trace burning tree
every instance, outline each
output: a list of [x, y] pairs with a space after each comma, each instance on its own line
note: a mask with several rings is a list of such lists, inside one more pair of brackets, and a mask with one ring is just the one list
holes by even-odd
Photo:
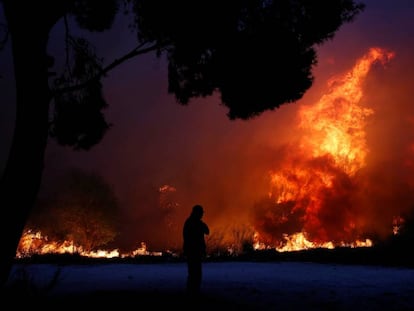
[[[356, 196], [361, 185], [361, 173], [366, 166], [366, 160], [368, 152], [365, 129], [367, 118], [373, 114], [373, 110], [361, 105], [363, 82], [374, 63], [385, 63], [394, 57], [394, 53], [378, 48], [372, 48], [364, 56], [359, 59], [351, 70], [340, 76], [332, 78], [328, 84], [328, 91], [314, 105], [303, 105], [298, 113], [299, 123], [300, 139], [285, 148], [285, 156], [278, 167], [270, 172], [270, 192], [268, 198], [256, 205], [255, 225], [262, 239], [275, 246], [282, 247], [297, 240], [303, 241], [301, 245], [291, 245], [292, 248], [299, 247], [335, 246], [344, 245], [365, 245], [373, 230], [362, 220], [361, 204]], [[391, 228], [392, 219], [390, 218], [389, 223]]]
[[[48, 200], [40, 201], [34, 210], [26, 226], [26, 232], [36, 231], [41, 232], [43, 236], [47, 237], [48, 241], [53, 241], [64, 247], [69, 241], [73, 251], [81, 250], [89, 252], [107, 244], [115, 239], [118, 233], [117, 229], [119, 225], [118, 220], [118, 203], [112, 188], [107, 184], [101, 176], [95, 173], [88, 173], [80, 170], [74, 169], [62, 177], [62, 182], [57, 185], [55, 191]], [[47, 252], [53, 252], [52, 248]]]

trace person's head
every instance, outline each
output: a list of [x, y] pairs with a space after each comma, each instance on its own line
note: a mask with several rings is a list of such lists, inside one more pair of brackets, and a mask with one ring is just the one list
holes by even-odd
[[194, 205], [192, 209], [192, 216], [196, 217], [201, 219], [204, 213], [203, 207], [201, 205], [197, 204], [198, 205]]

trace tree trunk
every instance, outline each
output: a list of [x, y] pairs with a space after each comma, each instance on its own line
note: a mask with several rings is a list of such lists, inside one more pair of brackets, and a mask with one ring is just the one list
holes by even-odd
[[12, 143], [7, 164], [0, 182], [0, 202], [3, 214], [0, 225], [1, 230], [0, 239], [1, 250], [0, 255], [0, 279], [2, 288], [7, 281], [13, 265], [19, 241], [29, 214], [36, 200], [41, 181], [45, 149], [47, 144], [48, 132], [50, 93], [48, 81], [47, 45], [49, 32], [58, 18], [52, 18], [48, 6], [49, 2], [4, 0], [3, 5], [11, 39], [16, 87], [16, 117]]

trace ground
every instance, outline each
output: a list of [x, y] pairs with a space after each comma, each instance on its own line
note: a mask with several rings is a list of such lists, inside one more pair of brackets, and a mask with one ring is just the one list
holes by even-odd
[[45, 264], [19, 264], [14, 267], [8, 289], [4, 292], [6, 300], [16, 306], [38, 305], [44, 308], [55, 308], [58, 304], [72, 309], [85, 305], [106, 307], [129, 308], [141, 305], [146, 308], [188, 308], [196, 310], [333, 310], [372, 311], [387, 310], [403, 311], [414, 310], [414, 269], [410, 268], [355, 265], [329, 264], [304, 262], [206, 262], [203, 267], [203, 283], [202, 292], [199, 297], [189, 297], [185, 292], [186, 266], [182, 261], [175, 263], [120, 263], [67, 265]]

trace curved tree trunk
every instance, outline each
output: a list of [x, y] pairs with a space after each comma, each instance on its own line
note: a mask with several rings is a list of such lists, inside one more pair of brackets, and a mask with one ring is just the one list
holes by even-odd
[[47, 145], [49, 104], [51, 99], [48, 82], [47, 44], [50, 30], [58, 19], [49, 10], [50, 0], [44, 1], [29, 1], [3, 0], [3, 6], [9, 29], [13, 56], [16, 91], [16, 117], [12, 143], [7, 164], [0, 182], [0, 202], [2, 210], [0, 241], [1, 248], [0, 257], [0, 279], [2, 288], [7, 281], [14, 261], [18, 244], [28, 216], [36, 200], [40, 184], [43, 169], [44, 153]]

